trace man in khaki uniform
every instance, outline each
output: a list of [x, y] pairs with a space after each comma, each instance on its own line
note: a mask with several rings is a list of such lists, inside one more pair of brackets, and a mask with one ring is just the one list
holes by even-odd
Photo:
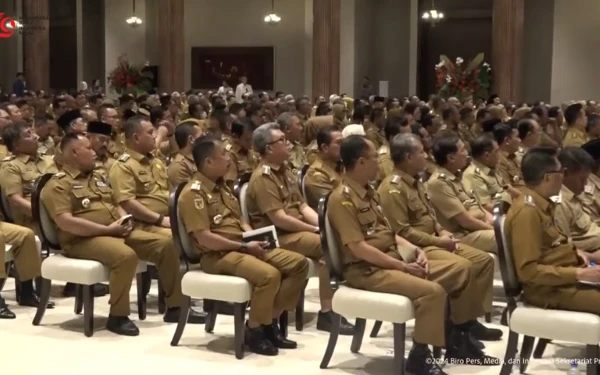
[[[72, 132], [78, 134], [85, 134], [87, 130], [87, 124], [83, 121], [81, 113], [79, 109], [74, 109], [66, 112], [61, 116], [57, 119], [57, 123], [60, 128], [64, 134]], [[62, 169], [62, 155], [60, 147], [56, 149], [54, 157], [54, 161], [58, 169]]]
[[112, 128], [111, 124], [95, 121], [88, 123], [88, 129], [87, 133], [92, 149], [96, 154], [95, 171], [103, 177], [110, 185], [109, 175], [109, 171], [116, 162], [116, 161], [108, 152], [108, 146], [112, 132]]
[[[412, 300], [415, 307], [415, 328], [413, 334], [413, 346], [406, 365], [406, 371], [416, 374], [446, 374], [432, 361], [428, 345], [446, 347], [446, 360], [465, 363], [469, 360], [496, 360], [487, 356], [472, 343], [470, 331], [472, 320], [482, 311], [468, 302], [472, 297], [472, 275], [467, 261], [442, 250], [423, 250], [404, 238], [394, 234], [382, 210], [383, 202], [369, 184], [376, 174], [377, 154], [372, 142], [361, 136], [355, 135], [343, 139], [341, 153], [346, 171], [343, 181], [331, 194], [328, 204], [328, 218], [341, 246], [341, 259], [344, 265], [344, 276], [350, 286], [371, 291], [403, 295]], [[452, 333], [445, 337], [445, 308], [449, 294], [451, 302], [451, 320], [453, 324]], [[428, 260], [429, 251], [434, 256]]]
[[254, 287], [250, 304], [251, 308], [247, 325], [246, 342], [254, 353], [266, 355], [277, 355], [278, 348], [293, 349], [297, 347], [296, 342], [286, 339], [281, 332], [277, 321], [282, 312], [293, 310], [304, 286], [308, 270], [308, 263], [305, 257], [296, 253], [277, 248], [266, 242], [251, 241], [246, 243], [242, 237], [243, 233], [253, 229], [241, 220], [241, 209], [237, 200], [223, 179], [227, 172], [229, 159], [222, 143], [211, 135], [201, 136], [194, 144], [193, 153], [198, 170], [181, 193], [178, 204], [182, 221], [186, 230], [193, 238], [196, 250], [202, 253], [201, 269], [207, 273], [233, 275], [247, 279]]
[[600, 149], [600, 140], [594, 140], [589, 142], [588, 142], [581, 147], [592, 156], [595, 161], [595, 166], [593, 170], [589, 175], [587, 183], [584, 188], [584, 193], [579, 196], [584, 207], [596, 224], [600, 225]]
[[303, 129], [299, 119], [297, 116], [289, 112], [285, 112], [278, 116], [277, 121], [281, 131], [283, 132], [290, 147], [290, 157], [288, 161], [288, 167], [294, 176], [297, 176], [297, 171], [302, 169], [308, 163], [305, 154], [304, 149], [301, 143], [301, 136]]
[[37, 137], [33, 129], [21, 121], [13, 123], [5, 128], [2, 137], [12, 155], [4, 159], [1, 166], [0, 175], [0, 184], [3, 194], [7, 197], [10, 204], [14, 222], [19, 225], [25, 226], [33, 229], [32, 209], [30, 200], [35, 180], [41, 175], [47, 173], [56, 173], [57, 169], [51, 156], [39, 155]]
[[366, 137], [373, 142], [378, 151], [385, 143], [386, 139], [384, 133], [384, 128], [386, 123], [386, 119], [384, 109], [374, 108], [369, 115], [369, 119], [371, 126], [367, 129], [366, 133]]
[[112, 132], [108, 147], [108, 152], [113, 158], [117, 159], [125, 150], [125, 146], [120, 117], [115, 107], [110, 104], [103, 104], [98, 109], [98, 115], [99, 121], [110, 124], [112, 127]]
[[232, 125], [232, 137], [233, 143], [231, 147], [225, 147], [230, 157], [230, 162], [228, 171], [224, 178], [230, 187], [233, 187], [233, 184], [241, 174], [250, 173], [258, 166], [258, 156], [252, 149], [252, 131], [250, 124], [244, 121], [234, 121]]
[[518, 189], [522, 188], [524, 185], [522, 175], [516, 154], [519, 148], [520, 142], [517, 129], [505, 124], [501, 124], [494, 127], [493, 135], [500, 149], [500, 157], [496, 169], [502, 179], [513, 188]]
[[391, 158], [390, 148], [389, 146], [392, 139], [398, 134], [410, 133], [412, 131], [407, 118], [400, 116], [394, 116], [387, 119], [384, 129], [385, 139], [384, 143], [378, 150], [379, 159], [378, 162], [378, 171], [377, 180], [380, 181], [391, 174], [394, 168], [394, 164]]
[[331, 126], [320, 129], [316, 139], [320, 151], [315, 162], [311, 164], [306, 173], [304, 184], [305, 188], [305, 198], [308, 205], [315, 211], [318, 209], [318, 203], [321, 197], [332, 191], [341, 181], [341, 171], [340, 147], [342, 140], [342, 132], [336, 127]]
[[589, 254], [577, 250], [571, 241], [556, 225], [554, 219], [556, 205], [549, 199], [560, 192], [563, 178], [563, 169], [556, 157], [556, 150], [549, 148], [534, 148], [525, 155], [522, 166], [526, 187], [522, 196], [515, 200], [506, 217], [505, 224], [506, 237], [511, 246], [512, 255], [518, 277], [523, 287], [525, 301], [533, 305], [546, 308], [586, 312], [600, 315], [600, 292], [598, 288], [581, 285], [580, 281], [600, 283], [600, 266], [587, 266], [591, 260]]
[[181, 183], [189, 181], [197, 170], [192, 157], [192, 149], [194, 141], [201, 136], [202, 130], [195, 122], [189, 121], [185, 121], [176, 127], [174, 135], [176, 141], [179, 149], [178, 153], [174, 157], [167, 169], [168, 178], [173, 187]]
[[[336, 120], [337, 121], [333, 115], [327, 115], [323, 116], [310, 117], [304, 125], [304, 139], [307, 144], [305, 148], [307, 160], [308, 164], [312, 164], [315, 160], [318, 153], [318, 149], [316, 141], [316, 137], [320, 128], [327, 126], [336, 126]], [[341, 129], [339, 125], [337, 127]]]
[[541, 128], [537, 121], [530, 119], [525, 119], [521, 120], [517, 123], [517, 127], [518, 135], [521, 141], [519, 149], [516, 154], [517, 156], [517, 164], [520, 166], [522, 160], [526, 152], [531, 148], [539, 146], [541, 141], [541, 137], [542, 133]]
[[155, 148], [155, 137], [154, 128], [150, 122], [141, 116], [134, 116], [126, 121], [124, 129], [127, 145], [126, 152], [120, 156], [117, 162], [111, 169], [109, 175], [116, 203], [136, 219], [136, 229], [141, 229], [148, 232], [160, 234], [171, 239], [170, 223], [168, 216], [168, 200], [171, 186], [167, 174], [165, 165], [157, 158], [153, 157], [151, 153]]
[[44, 155], [48, 155], [52, 156], [55, 152], [55, 145], [53, 140], [51, 136], [51, 129], [56, 125], [52, 116], [48, 115], [44, 115], [42, 116], [38, 116], [35, 118], [34, 125], [35, 132], [38, 137], [38, 153]]
[[[273, 225], [278, 229], [279, 244], [282, 248], [296, 252], [321, 262], [319, 276], [319, 291], [321, 303], [321, 310], [318, 315], [317, 330], [331, 331], [332, 321], [331, 301], [333, 294], [329, 281], [328, 271], [322, 258], [323, 254], [319, 234], [317, 213], [307, 205], [299, 190], [294, 177], [289, 169], [285, 168], [285, 163], [289, 158], [289, 151], [285, 142], [285, 136], [276, 123], [268, 123], [261, 126], [254, 131], [253, 138], [254, 147], [261, 156], [261, 161], [258, 167], [253, 173], [250, 180], [247, 193], [247, 205], [252, 228], [260, 228]], [[353, 335], [353, 326], [346, 321], [341, 324], [340, 334]]]
[[563, 147], [579, 147], [589, 141], [589, 138], [586, 132], [587, 120], [586, 114], [582, 104], [580, 103], [576, 103], [568, 106], [564, 111], [564, 115], [567, 126], [567, 131], [563, 140]]
[[473, 190], [475, 195], [479, 198], [481, 204], [488, 212], [492, 213], [494, 204], [500, 201], [502, 201], [512, 204], [513, 194], [516, 198], [521, 193], [505, 182], [496, 170], [499, 160], [499, 148], [497, 143], [492, 137], [484, 135], [477, 138], [471, 142], [471, 151], [472, 161], [463, 174], [462, 179], [467, 192]]
[[[100, 175], [93, 172], [95, 167], [95, 154], [87, 137], [68, 132], [60, 143], [65, 159], [64, 172], [55, 174], [42, 191], [41, 199], [58, 229], [59, 242], [66, 256], [74, 258], [94, 260], [102, 263], [111, 268], [109, 283], [110, 287], [110, 314], [106, 326], [109, 331], [122, 335], [135, 336], [139, 335], [139, 330], [130, 319], [129, 293], [133, 278], [136, 273], [138, 258], [154, 263], [157, 269], [165, 291], [167, 308], [162, 321], [172, 323], [177, 322], [180, 314], [181, 290], [179, 271], [179, 259], [171, 239], [158, 235], [139, 230], [133, 230], [133, 220], [124, 220], [125, 211], [114, 202], [112, 189]], [[190, 323], [202, 322], [194, 312], [187, 318]]]
[[595, 161], [586, 151], [579, 148], [569, 147], [561, 150], [558, 155], [558, 159], [565, 171], [564, 174], [563, 185], [559, 195], [555, 200], [556, 205], [555, 218], [555, 223], [562, 233], [569, 237], [578, 249], [588, 252], [594, 252], [600, 249], [600, 228], [592, 219], [583, 205], [579, 197], [584, 192], [585, 184], [591, 171], [595, 168]]
[[[0, 134], [2, 133], [5, 127], [11, 123], [12, 123], [8, 114], [9, 113], [2, 109], [0, 109]], [[0, 138], [0, 160], [4, 159], [5, 157], [9, 155], [9, 153], [5, 145], [3, 140]]]
[[[417, 246], [425, 249], [428, 259], [451, 260], [458, 262], [469, 268], [473, 279], [461, 295], [483, 303], [470, 310], [471, 332], [477, 340], [499, 340], [503, 334], [500, 330], [488, 329], [475, 319], [492, 310], [494, 266], [494, 260], [487, 254], [480, 250], [459, 242], [453, 235], [439, 224], [425, 187], [418, 176], [427, 168], [426, 154], [419, 139], [413, 134], [396, 136], [391, 143], [391, 153], [394, 157], [395, 165], [393, 173], [384, 179], [378, 189], [384, 214], [389, 220], [391, 228], [394, 232]], [[460, 305], [464, 303], [460, 297], [454, 301]], [[472, 304], [466, 303], [462, 308]]]
[[463, 185], [460, 170], [466, 166], [468, 154], [464, 144], [459, 138], [453, 135], [446, 135], [435, 140], [432, 148], [434, 156], [439, 167], [428, 182], [428, 188], [432, 204], [436, 211], [440, 224], [464, 243], [491, 253], [497, 253], [497, 246], [492, 225], [492, 215], [483, 208], [473, 191], [467, 191]]

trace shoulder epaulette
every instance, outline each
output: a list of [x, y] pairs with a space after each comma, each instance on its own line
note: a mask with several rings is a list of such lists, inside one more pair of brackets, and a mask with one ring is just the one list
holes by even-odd
[[384, 146], [380, 147], [378, 154], [383, 155], [387, 153], [388, 151], [387, 146]]
[[318, 148], [318, 146], [316, 142], [315, 143], [310, 145], [309, 149], [312, 150], [317, 150]]
[[264, 165], [262, 168], [262, 174], [265, 175], [270, 175], [271, 171], [271, 167], [270, 166]]
[[118, 159], [118, 161], [122, 162], [126, 162], [131, 156], [129, 154], [125, 153], [121, 155]]
[[535, 207], [536, 206], [534, 200], [534, 199], [531, 195], [527, 195], [524, 200], [525, 204]]
[[57, 172], [59, 173], [55, 173], [53, 176], [53, 178], [57, 178], [58, 179], [63, 178], [66, 174], [63, 172]]
[[343, 188], [343, 193], [346, 195], [350, 195], [350, 190], [348, 186], [344, 185]]
[[557, 204], [561, 204], [562, 202], [562, 194], [559, 193], [559, 194], [550, 198], [551, 201]]
[[228, 143], [227, 145], [226, 143], [225, 149], [226, 151], [230, 151], [232, 147], [232, 145]]
[[444, 179], [446, 179], [446, 175], [444, 173], [440, 173], [439, 176], [439, 178]]
[[481, 171], [479, 168], [475, 168], [475, 173], [478, 175], [480, 175]]
[[2, 162], [10, 161], [14, 159], [16, 157], [13, 155], [8, 155], [10, 156], [6, 156], [3, 160], [2, 158]]
[[200, 181], [194, 181], [191, 187], [191, 190], [198, 192], [201, 190], [201, 186], [202, 186]]
[[593, 194], [594, 190], [594, 185], [591, 184], [587, 184], [584, 189], [585, 193], [589, 194]]
[[401, 180], [400, 176], [396, 175], [394, 175], [391, 180], [390, 182], [393, 184], [399, 184], [400, 180]]

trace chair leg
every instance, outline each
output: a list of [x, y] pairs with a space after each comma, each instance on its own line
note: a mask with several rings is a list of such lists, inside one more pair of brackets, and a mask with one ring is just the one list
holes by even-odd
[[485, 314], [485, 322], [487, 323], [491, 323], [492, 321], [492, 316], [491, 312]]
[[142, 321], [146, 319], [147, 307], [147, 298], [144, 292], [145, 284], [145, 280], [144, 273], [137, 273], [136, 276], [137, 301], [138, 314], [138, 318]]
[[[20, 302], [21, 290], [21, 284], [19, 276], [15, 269], [14, 275], [15, 287], [15, 292], [16, 298], [15, 298], [17, 302]], [[13, 262], [13, 266], [14, 268], [14, 264]]]
[[405, 346], [406, 326], [405, 322], [401, 324], [397, 323], [394, 323], [393, 326], [394, 337], [393, 341], [394, 351], [394, 361], [395, 373], [399, 375], [404, 375], [405, 371]]
[[598, 375], [598, 367], [597, 362], [600, 355], [600, 349], [598, 345], [586, 345], [586, 375]]
[[83, 309], [83, 286], [79, 284], [75, 284], [76, 292], [75, 302], [74, 313], [77, 315], [81, 314], [81, 313]]
[[279, 322], [280, 330], [284, 337], [287, 337], [288, 333], [288, 312], [284, 310], [280, 316], [279, 318]]
[[39, 325], [45, 313], [48, 303], [50, 297], [51, 281], [50, 279], [42, 279], [42, 284], [40, 298], [40, 302], [38, 306], [37, 311], [32, 324], [35, 326]]
[[509, 332], [509, 336], [506, 348], [504, 360], [500, 373], [500, 375], [510, 375], [512, 371], [517, 351], [519, 335], [515, 332], [511, 330]]
[[355, 328], [353, 337], [351, 345], [351, 352], [354, 353], [358, 353], [361, 347], [361, 346], [363, 339], [366, 324], [366, 320], [361, 318], [357, 318], [355, 324]]
[[84, 317], [84, 330], [85, 336], [90, 337], [93, 335], [94, 329], [93, 318], [94, 320], [94, 285], [79, 286], [83, 291], [83, 301], [84, 309], [83, 307]]
[[375, 338], [377, 337], [382, 325], [382, 321], [376, 321], [372, 329], [370, 336], [371, 338]]
[[304, 286], [304, 287], [301, 292], [298, 300], [297, 303], [295, 311], [295, 322], [296, 330], [299, 331], [303, 331], [304, 325], [303, 319], [304, 315], [305, 295], [305, 291], [308, 281], [307, 279]]
[[171, 342], [171, 346], [177, 346], [181, 338], [189, 316], [191, 301], [191, 297], [183, 295], [182, 305], [180, 308], [180, 314], [178, 324], [175, 332]]
[[528, 336], [524, 336], [521, 348], [520, 363], [520, 373], [522, 374], [526, 372], [528, 364], [532, 354], [533, 348], [535, 341], [535, 337]]
[[322, 369], [326, 369], [331, 359], [334, 352], [339, 334], [341, 320], [341, 316], [334, 312], [332, 316], [332, 325], [331, 329], [327, 347], [319, 367]]
[[211, 305], [211, 310], [208, 314], [205, 325], [205, 331], [209, 333], [212, 333], [215, 325], [219, 307], [221, 301], [216, 301], [215, 299]]
[[537, 359], [542, 358], [543, 355], [547, 344], [551, 342], [551, 340], [547, 339], [540, 338], [537, 344], [533, 354], [533, 357]]
[[432, 353], [434, 358], [439, 359], [441, 358], [442, 352], [442, 347], [436, 346], [433, 347], [433, 351]]
[[245, 335], [245, 325], [244, 321], [245, 315], [245, 311], [246, 303], [234, 303], [234, 323], [235, 335], [234, 339], [235, 351], [235, 355], [237, 359], [243, 359], [244, 355]]
[[161, 281], [159, 277], [158, 280], [158, 311], [160, 314], [164, 314], [166, 310], [166, 303], [165, 298], [166, 300], [166, 295]]
[[42, 280], [43, 280], [41, 276], [40, 277], [36, 277], [34, 280], [34, 286], [36, 294], [40, 295], [42, 287]]

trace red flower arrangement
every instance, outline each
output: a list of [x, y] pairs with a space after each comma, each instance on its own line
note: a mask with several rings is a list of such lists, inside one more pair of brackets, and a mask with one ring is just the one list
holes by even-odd
[[486, 62], [484, 62], [484, 53], [479, 53], [467, 66], [463, 65], [464, 61], [461, 57], [456, 57], [456, 63], [454, 63], [445, 55], [440, 56], [440, 63], [435, 66], [437, 80], [436, 81], [436, 88], [439, 96], [446, 98], [455, 97], [461, 100], [467, 97], [478, 98], [488, 98], [491, 85], [491, 66]]
[[151, 72], [147, 71], [144, 71], [144, 65], [133, 64], [129, 63], [126, 55], [121, 55], [118, 60], [117, 66], [108, 76], [108, 81], [111, 89], [118, 93], [119, 95], [130, 94], [139, 95], [151, 89], [153, 76]]

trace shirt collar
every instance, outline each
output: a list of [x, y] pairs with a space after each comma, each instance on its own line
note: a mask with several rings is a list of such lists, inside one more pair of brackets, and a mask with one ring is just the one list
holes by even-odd
[[279, 165], [272, 163], [265, 159], [263, 159], [260, 164], [260, 166], [261, 166], [265, 165], [270, 167], [270, 168], [276, 172], [279, 172], [281, 168], [282, 170], [283, 164]]
[[457, 179], [459, 176], [460, 175], [456, 175], [450, 172], [446, 169], [440, 166], [438, 166], [437, 171], [438, 175], [440, 175], [444, 174], [448, 179], [453, 180]]
[[567, 189], [566, 185], [562, 185], [561, 190], [562, 201], [571, 201], [575, 198], [575, 194], [568, 188]]
[[210, 192], [215, 191], [218, 187], [218, 183], [216, 183], [212, 181], [199, 172], [196, 172], [193, 177], [196, 180], [200, 181], [202, 185], [206, 187]]
[[494, 175], [494, 169], [492, 169], [488, 167], [484, 164], [474, 159], [472, 160], [472, 164], [484, 174], [486, 175], [490, 175], [490, 176]]
[[511, 154], [505, 151], [501, 150], [500, 149], [500, 153], [501, 157], [502, 157], [509, 160], [514, 159], [516, 155], [513, 153]]
[[24, 163], [27, 163], [32, 159], [34, 158], [29, 155], [25, 154], [21, 154], [17, 156], [16, 155], [16, 159]]
[[419, 180], [403, 171], [398, 169], [394, 169], [393, 174], [397, 175], [403, 179], [409, 186], [417, 186]]
[[525, 186], [524, 191], [524, 192], [526, 196], [531, 196], [536, 207], [539, 207], [542, 211], [546, 212], [550, 212], [551, 211], [551, 207], [553, 207], [553, 203], [547, 198], [544, 197], [540, 195], [536, 192], [526, 187]]
[[343, 180], [345, 185], [356, 192], [362, 200], [366, 197], [369, 192], [370, 187], [367, 185], [366, 187], [361, 185], [357, 182], [348, 176], [346, 175]]
[[82, 175], [82, 172], [76, 168], [70, 165], [66, 164], [63, 167], [63, 171], [72, 177], [73, 179], [77, 179], [78, 177]]
[[338, 173], [338, 163], [334, 163], [328, 160], [326, 160], [322, 159], [320, 155], [317, 155], [315, 163], [320, 163], [320, 164], [327, 169], [330, 169], [335, 172]]
[[153, 156], [151, 155], [144, 155], [133, 150], [128, 148], [125, 152], [130, 155], [133, 159], [139, 162], [144, 162], [148, 163], [152, 160]]

